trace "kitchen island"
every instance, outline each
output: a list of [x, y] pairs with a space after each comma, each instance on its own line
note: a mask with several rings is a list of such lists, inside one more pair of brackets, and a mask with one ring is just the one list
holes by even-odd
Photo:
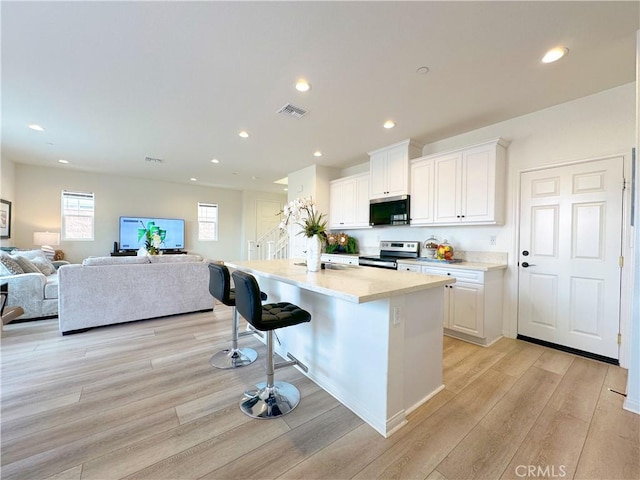
[[306, 375], [386, 437], [404, 425], [408, 413], [422, 404], [442, 389], [442, 352], [444, 285], [456, 282], [453, 278], [431, 275], [415, 275], [411, 273], [360, 266], [333, 265], [318, 272], [308, 272], [300, 260], [279, 260], [224, 262], [231, 269], [238, 269], [253, 274], [270, 302], [288, 301], [311, 312], [312, 322], [278, 330], [275, 351], [284, 357], [288, 351], [308, 367]]

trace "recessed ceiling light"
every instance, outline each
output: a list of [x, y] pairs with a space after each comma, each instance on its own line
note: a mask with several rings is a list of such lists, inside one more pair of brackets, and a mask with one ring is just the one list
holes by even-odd
[[417, 68], [416, 73], [423, 75], [427, 74], [429, 72], [429, 68], [425, 66], [422, 66]]
[[316, 151], [312, 154], [316, 157], [320, 157], [322, 156], [322, 152], [320, 151]]
[[36, 131], [44, 131], [45, 129], [41, 126], [37, 124], [30, 124], [32, 125], [28, 125], [28, 129], [29, 128]]
[[249, 136], [248, 132], [247, 132], [243, 130], [239, 132], [239, 136], [243, 138], [248, 138]]
[[60, 159], [59, 158], [58, 163], [64, 164], [68, 164], [69, 162], [69, 161], [64, 159]]
[[568, 48], [564, 47], [555, 47], [546, 52], [542, 59], [542, 63], [551, 63], [561, 59], [569, 52]]
[[219, 162], [219, 160], [214, 158], [214, 159], [211, 160], [211, 163], [218, 164]]
[[395, 127], [395, 122], [392, 121], [392, 120], [388, 120], [384, 123], [383, 127], [386, 129], [390, 129]]
[[296, 82], [295, 89], [301, 92], [306, 92], [310, 90], [311, 86], [307, 81], [303, 79], [300, 79]]
[[197, 178], [192, 177], [191, 176], [190, 181], [194, 182], [197, 181]]

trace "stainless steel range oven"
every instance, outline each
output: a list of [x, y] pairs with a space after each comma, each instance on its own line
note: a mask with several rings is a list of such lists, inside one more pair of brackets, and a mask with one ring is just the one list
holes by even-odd
[[415, 258], [419, 257], [420, 242], [412, 241], [380, 241], [380, 254], [373, 256], [359, 256], [359, 266], [368, 266], [380, 268], [397, 269], [397, 260], [404, 258]]

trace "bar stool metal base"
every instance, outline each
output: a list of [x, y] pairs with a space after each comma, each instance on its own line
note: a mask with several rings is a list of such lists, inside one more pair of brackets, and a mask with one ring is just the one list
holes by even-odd
[[268, 419], [278, 417], [286, 414], [293, 410], [298, 404], [300, 400], [300, 391], [291, 383], [276, 381], [270, 388], [265, 381], [256, 385], [257, 390], [245, 392], [245, 396], [240, 403], [240, 407], [241, 411], [252, 418], [261, 419]]
[[254, 349], [250, 348], [232, 349], [225, 349], [218, 352], [211, 357], [210, 364], [214, 367], [220, 369], [228, 369], [246, 366], [254, 362], [257, 358], [258, 354]]

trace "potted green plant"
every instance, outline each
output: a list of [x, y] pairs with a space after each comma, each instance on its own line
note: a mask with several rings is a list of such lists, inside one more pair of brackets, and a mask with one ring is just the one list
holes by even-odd
[[326, 223], [325, 215], [317, 211], [317, 206], [311, 197], [306, 198], [298, 198], [287, 203], [281, 212], [283, 217], [279, 227], [286, 231], [289, 225], [296, 224], [301, 228], [298, 234], [303, 234], [307, 239], [307, 249], [306, 253], [307, 263], [307, 269], [310, 271], [318, 271], [321, 267], [321, 255], [324, 242], [326, 238]]

